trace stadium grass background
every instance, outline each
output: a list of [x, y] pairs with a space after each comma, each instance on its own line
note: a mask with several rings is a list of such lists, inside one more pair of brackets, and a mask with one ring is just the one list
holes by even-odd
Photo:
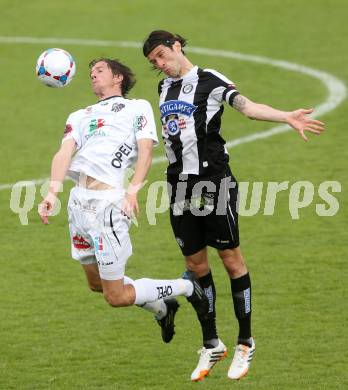
[[[184, 299], [178, 315], [175, 340], [169, 345], [162, 344], [159, 328], [149, 313], [136, 308], [113, 309], [105, 304], [101, 295], [90, 293], [78, 264], [71, 261], [65, 207], [71, 183], [67, 183], [62, 197], [62, 211], [48, 227], [40, 224], [35, 210], [40, 199], [38, 190], [34, 208], [29, 214], [29, 226], [21, 226], [17, 215], [9, 209], [10, 190], [0, 191], [1, 234], [0, 331], [0, 389], [187, 389], [199, 386], [206, 389], [232, 388], [265, 390], [294, 389], [342, 389], [347, 387], [347, 265], [347, 124], [347, 101], [321, 119], [327, 123], [327, 133], [318, 138], [312, 136], [307, 144], [292, 132], [240, 146], [230, 151], [232, 169], [240, 181], [287, 181], [310, 180], [317, 188], [324, 180], [338, 180], [342, 185], [342, 192], [335, 195], [340, 201], [340, 212], [331, 218], [317, 217], [314, 204], [322, 202], [317, 195], [311, 206], [300, 211], [300, 220], [292, 220], [288, 208], [288, 192], [279, 194], [274, 216], [241, 217], [241, 243], [253, 280], [253, 325], [257, 348], [251, 371], [241, 382], [230, 383], [226, 376], [233, 352], [237, 326], [232, 311], [229, 283], [214, 251], [209, 252], [218, 294], [217, 307], [219, 332], [230, 351], [228, 359], [218, 364], [204, 384], [190, 384], [189, 377], [198, 359], [196, 351], [201, 345], [199, 325], [191, 308]], [[231, 50], [295, 62], [331, 73], [347, 83], [348, 78], [347, 56], [348, 10], [345, 0], [319, 0], [207, 1], [203, 0], [162, 2], [152, 0], [126, 1], [36, 1], [0, 0], [1, 13], [0, 36], [20, 36], [142, 41], [149, 32], [158, 28], [168, 29], [186, 36], [192, 46]], [[133, 67], [139, 81], [130, 96], [146, 98], [157, 106], [156, 86], [159, 79], [137, 49], [61, 45], [72, 53], [77, 61], [77, 76], [69, 87], [59, 90], [45, 88], [35, 78], [33, 70], [37, 56], [47, 48], [46, 44], [0, 44], [1, 109], [0, 156], [0, 184], [48, 176], [50, 161], [59, 144], [66, 117], [72, 111], [96, 101], [90, 90], [87, 64], [90, 59], [101, 56], [117, 57]], [[251, 98], [286, 110], [313, 106], [325, 100], [326, 92], [324, 86], [310, 77], [267, 66], [200, 55], [189, 55], [195, 64], [220, 70], [234, 80], [242, 93]], [[183, 261], [171, 232], [167, 214], [157, 215], [157, 226], [148, 226], [145, 214], [146, 189], [141, 197], [142, 214], [139, 227], [132, 227], [134, 254], [130, 260], [127, 273], [132, 277], [175, 277], [183, 271]], [[223, 125], [225, 139], [232, 139], [269, 128], [269, 124], [247, 120], [232, 110], [226, 109]], [[164, 163], [152, 167], [148, 181], [162, 180], [165, 167]], [[155, 156], [163, 155], [163, 146], [155, 150]]]

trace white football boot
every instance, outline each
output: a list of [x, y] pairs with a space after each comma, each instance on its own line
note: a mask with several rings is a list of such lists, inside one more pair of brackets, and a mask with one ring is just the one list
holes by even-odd
[[219, 343], [217, 347], [208, 349], [204, 347], [197, 352], [201, 355], [200, 356], [198, 364], [196, 368], [191, 375], [191, 381], [200, 381], [204, 379], [209, 373], [216, 363], [221, 360], [227, 356], [227, 348], [219, 338]]
[[239, 344], [235, 347], [235, 351], [233, 359], [227, 374], [230, 379], [238, 380], [245, 376], [248, 372], [249, 367], [255, 351], [255, 343], [253, 338], [251, 338], [252, 344], [251, 348], [243, 344]]

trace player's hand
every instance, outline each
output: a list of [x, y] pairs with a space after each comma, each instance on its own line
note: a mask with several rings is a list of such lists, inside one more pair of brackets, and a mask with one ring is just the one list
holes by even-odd
[[51, 214], [53, 210], [56, 198], [56, 196], [52, 194], [48, 194], [39, 205], [38, 208], [38, 212], [41, 220], [43, 224], [49, 224], [49, 222], [48, 218]]
[[140, 211], [137, 199], [137, 195], [135, 194], [130, 194], [127, 192], [124, 199], [123, 200], [121, 212], [129, 218], [133, 218], [134, 215], [138, 215]]
[[314, 109], [301, 109], [291, 112], [287, 119], [287, 123], [297, 131], [300, 135], [304, 141], [309, 141], [305, 134], [305, 131], [308, 131], [314, 134], [319, 135], [325, 130], [325, 124], [322, 122], [311, 118], [307, 116], [312, 113]]
[[39, 204], [38, 208], [38, 212], [42, 223], [47, 224], [45, 225], [49, 224], [48, 218], [53, 208], [53, 204], [46, 200], [44, 200]]

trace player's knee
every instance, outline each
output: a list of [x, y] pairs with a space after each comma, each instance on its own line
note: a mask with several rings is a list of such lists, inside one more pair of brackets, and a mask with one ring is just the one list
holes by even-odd
[[104, 293], [104, 297], [108, 304], [113, 307], [120, 307], [127, 306], [129, 305], [124, 294], [116, 294], [112, 292], [106, 292], [108, 293]]
[[186, 263], [187, 269], [194, 272], [198, 277], [205, 275], [209, 272], [209, 264], [204, 262], [202, 263], [193, 262], [187, 261]]
[[209, 271], [209, 264], [206, 256], [200, 256], [194, 255], [192, 256], [188, 256], [185, 258], [186, 262], [186, 267], [191, 271], [195, 272], [199, 277], [208, 273]]
[[228, 273], [233, 277], [237, 275], [244, 274], [246, 271], [246, 267], [244, 262], [235, 262], [232, 260], [233, 261], [228, 261], [224, 262], [225, 267]]
[[219, 255], [224, 264], [225, 267], [230, 276], [233, 276], [245, 273], [246, 269], [246, 265], [243, 257], [239, 250], [231, 250], [227, 251], [223, 251], [219, 252]]
[[88, 284], [89, 289], [93, 292], [97, 292], [99, 293], [103, 292], [102, 285], [101, 287], [101, 283], [97, 283], [89, 281]]

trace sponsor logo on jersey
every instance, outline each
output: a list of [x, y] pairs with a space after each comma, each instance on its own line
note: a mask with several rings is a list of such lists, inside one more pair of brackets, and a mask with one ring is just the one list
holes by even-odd
[[72, 241], [73, 245], [76, 249], [83, 250], [89, 249], [91, 247], [88, 241], [82, 235], [76, 234], [72, 237]]
[[178, 122], [180, 130], [181, 129], [185, 129], [186, 127], [186, 122], [184, 118], [180, 118]]
[[173, 136], [179, 133], [180, 130], [178, 120], [177, 118], [172, 118], [174, 119], [169, 119], [166, 124], [167, 132], [171, 135]]
[[186, 84], [183, 88], [183, 93], [185, 94], [189, 94], [193, 89], [193, 85], [191, 84]]
[[[181, 130], [186, 128], [186, 122], [184, 118], [181, 118], [177, 120], [178, 128]], [[163, 126], [163, 130], [168, 133], [168, 121], [166, 125], [165, 123]]]
[[160, 106], [161, 118], [166, 117], [173, 114], [181, 114], [189, 117], [196, 111], [197, 107], [197, 106], [191, 104], [184, 101], [178, 100], [170, 100], [161, 104]]
[[170, 100], [160, 105], [161, 118], [163, 127], [163, 131], [171, 136], [175, 136], [181, 132], [179, 131], [186, 128], [186, 124], [185, 117], [190, 117], [195, 111], [198, 107], [184, 101], [176, 100]]
[[105, 124], [105, 120], [103, 119], [93, 119], [90, 121], [89, 130], [90, 133], [94, 131], [99, 128], [103, 127]]
[[111, 165], [116, 168], [121, 168], [124, 158], [129, 156], [133, 149], [131, 146], [126, 143], [123, 143], [114, 154], [113, 157], [114, 157], [111, 162]]
[[114, 103], [112, 106], [111, 111], [116, 112], [118, 112], [122, 110], [125, 106], [124, 104], [120, 103]]
[[143, 115], [139, 115], [141, 116], [136, 116], [134, 122], [133, 127], [136, 131], [140, 131], [140, 130], [144, 129], [147, 123], [147, 120], [145, 116]]
[[92, 137], [97, 136], [106, 136], [106, 133], [102, 130], [101, 129], [104, 125], [105, 127], [105, 120], [103, 119], [92, 119], [90, 122], [89, 127], [89, 131], [88, 129], [89, 134], [85, 135], [85, 139], [87, 140]]

